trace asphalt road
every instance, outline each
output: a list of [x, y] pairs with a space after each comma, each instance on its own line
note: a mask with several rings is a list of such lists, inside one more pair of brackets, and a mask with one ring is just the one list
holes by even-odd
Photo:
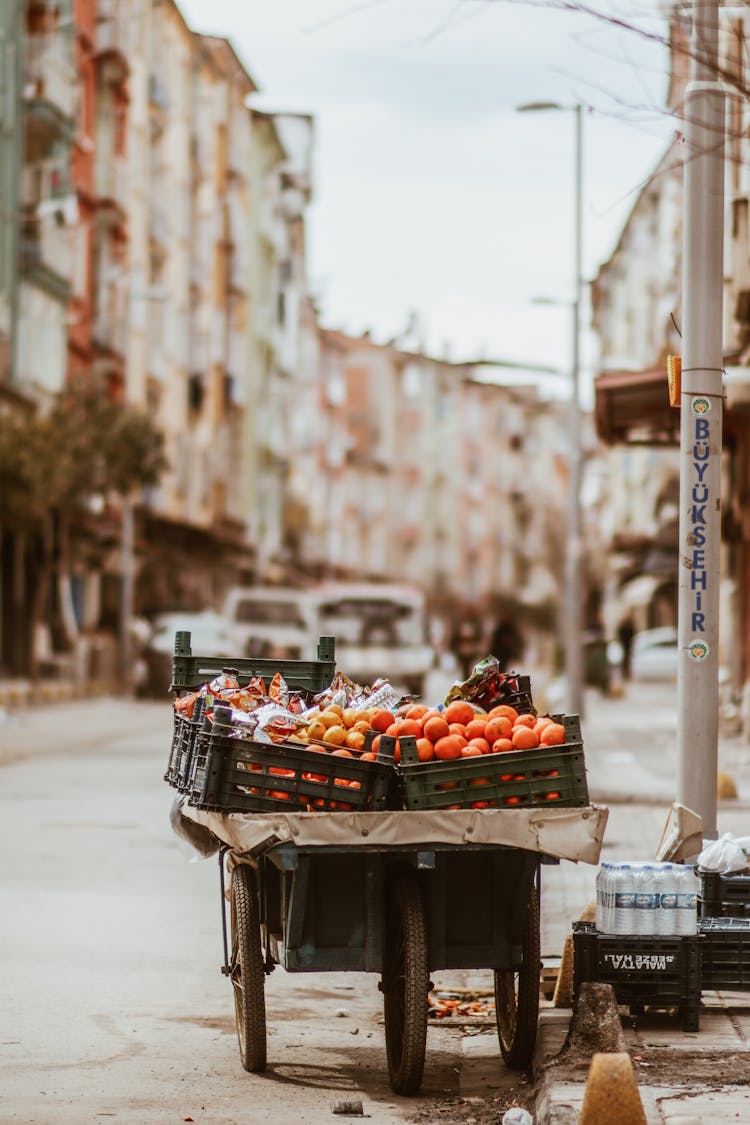
[[[519, 1085], [519, 1077], [504, 1069], [493, 1030], [467, 1035], [457, 1028], [430, 1027], [424, 1090], [419, 1098], [397, 1098], [388, 1085], [377, 976], [370, 974], [290, 974], [279, 968], [268, 979], [269, 1069], [263, 1077], [246, 1074], [239, 1063], [231, 989], [218, 970], [222, 960], [217, 860], [193, 861], [194, 853], [173, 834], [168, 817], [173, 793], [162, 781], [171, 727], [169, 704], [98, 700], [36, 709], [0, 727], [0, 845], [5, 860], [0, 871], [2, 998], [0, 1007], [0, 1122], [84, 1125], [116, 1119], [144, 1125], [191, 1120], [217, 1125], [358, 1120], [331, 1114], [336, 1102], [361, 1099], [372, 1123], [486, 1120], [482, 1112]], [[489, 984], [489, 974], [436, 974], [436, 984]]]

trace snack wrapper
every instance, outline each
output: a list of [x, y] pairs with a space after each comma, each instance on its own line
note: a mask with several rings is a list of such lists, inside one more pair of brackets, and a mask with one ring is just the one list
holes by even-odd
[[[253, 716], [256, 722], [254, 737], [257, 741], [281, 742], [305, 725], [305, 720], [299, 715], [275, 703], [271, 702], [257, 709]], [[262, 737], [264, 733], [266, 737]]]
[[514, 671], [506, 672], [501, 671], [496, 657], [489, 655], [475, 665], [469, 678], [462, 682], [456, 682], [446, 695], [445, 706], [457, 699], [463, 699], [480, 707], [485, 708], [504, 702], [519, 691], [518, 673]]

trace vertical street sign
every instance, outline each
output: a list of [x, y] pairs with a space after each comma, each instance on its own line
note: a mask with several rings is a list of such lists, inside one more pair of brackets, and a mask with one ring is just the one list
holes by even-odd
[[691, 44], [691, 81], [687, 88], [684, 109], [685, 131], [682, 306], [683, 338], [681, 397], [678, 643], [678, 755], [677, 800], [701, 815], [704, 839], [716, 836], [718, 745], [718, 630], [721, 525], [720, 494], [723, 416], [722, 339], [725, 99], [718, 80], [718, 0], [695, 0]]

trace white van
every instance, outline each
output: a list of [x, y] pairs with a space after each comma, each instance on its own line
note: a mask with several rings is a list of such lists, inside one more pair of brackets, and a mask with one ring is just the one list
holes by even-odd
[[336, 641], [336, 669], [364, 686], [384, 676], [396, 687], [412, 694], [423, 695], [426, 677], [433, 665], [434, 653], [428, 641], [424, 597], [420, 590], [407, 585], [370, 583], [346, 583], [333, 582], [320, 585], [315, 591], [318, 607], [318, 633], [334, 636]]
[[223, 613], [230, 625], [236, 648], [236, 655], [241, 657], [310, 660], [317, 658], [318, 633], [315, 608], [316, 600], [309, 590], [271, 586], [251, 586], [231, 588], [224, 602]]

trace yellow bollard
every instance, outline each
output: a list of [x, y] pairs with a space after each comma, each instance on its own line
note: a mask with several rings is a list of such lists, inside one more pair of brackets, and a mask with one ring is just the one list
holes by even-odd
[[648, 1125], [640, 1097], [630, 1056], [626, 1052], [618, 1053], [595, 1053], [592, 1058], [578, 1125]]
[[730, 774], [720, 771], [717, 776], [717, 796], [719, 800], [730, 799], [735, 799], [739, 796], [736, 785]]

